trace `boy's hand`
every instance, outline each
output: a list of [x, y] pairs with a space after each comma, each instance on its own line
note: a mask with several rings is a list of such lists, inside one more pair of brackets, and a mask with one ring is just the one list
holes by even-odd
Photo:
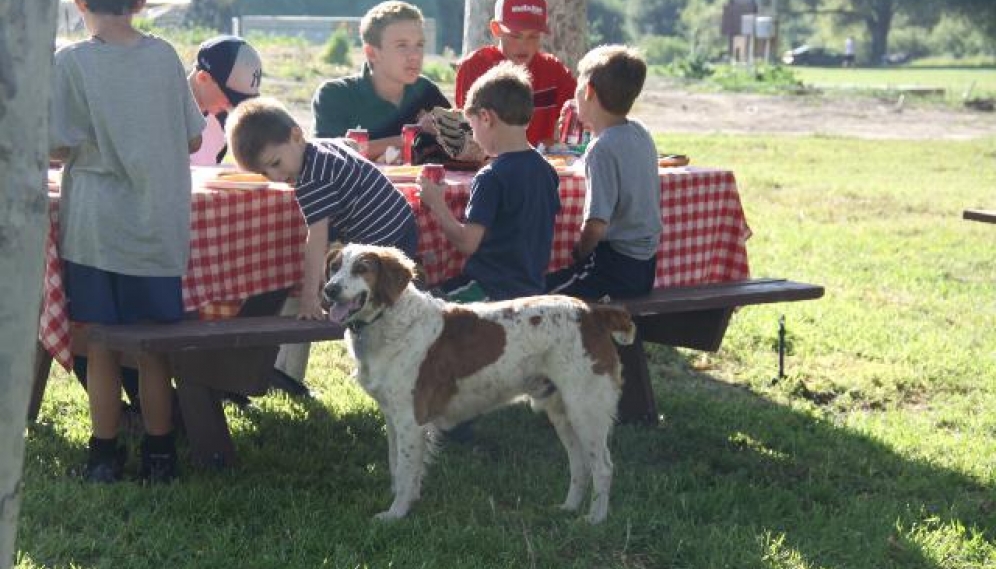
[[302, 295], [298, 315], [298, 319], [309, 320], [320, 320], [326, 317], [325, 313], [321, 306], [319, 299], [317, 295]]
[[444, 186], [441, 184], [437, 184], [420, 173], [417, 182], [421, 186], [420, 199], [422, 204], [431, 210], [440, 211], [445, 208], [444, 193]]

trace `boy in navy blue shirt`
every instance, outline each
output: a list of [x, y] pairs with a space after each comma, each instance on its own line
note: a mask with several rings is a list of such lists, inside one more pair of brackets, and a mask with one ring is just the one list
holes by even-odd
[[528, 71], [509, 62], [504, 62], [485, 73], [470, 87], [464, 112], [473, 129], [474, 138], [485, 152], [495, 159], [476, 174], [471, 184], [471, 193], [463, 222], [456, 219], [443, 200], [442, 186], [420, 177], [422, 204], [429, 208], [446, 236], [460, 252], [469, 255], [461, 275], [443, 283], [439, 288], [449, 299], [459, 302], [506, 299], [542, 294], [544, 289], [544, 276], [551, 256], [555, 218], [560, 208], [559, 179], [554, 168], [527, 142], [526, 131], [534, 109]]

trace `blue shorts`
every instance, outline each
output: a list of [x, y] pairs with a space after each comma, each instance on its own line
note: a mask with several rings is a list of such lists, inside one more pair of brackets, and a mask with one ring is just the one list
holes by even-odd
[[546, 275], [546, 289], [548, 293], [563, 294], [589, 300], [600, 300], [606, 295], [613, 299], [630, 298], [647, 294], [652, 290], [656, 275], [656, 255], [646, 260], [640, 260], [622, 254], [614, 250], [608, 242], [604, 241], [599, 243], [594, 251], [586, 258], [570, 267]]
[[175, 322], [184, 318], [181, 277], [151, 277], [123, 275], [63, 260], [64, 276], [70, 319], [76, 322], [107, 324], [128, 324], [142, 322]]

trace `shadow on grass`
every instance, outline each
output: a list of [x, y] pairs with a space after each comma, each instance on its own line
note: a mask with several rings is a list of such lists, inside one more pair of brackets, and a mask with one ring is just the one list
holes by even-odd
[[[613, 446], [617, 472], [614, 494], [615, 514], [623, 514], [619, 506], [627, 504], [646, 518], [633, 525], [650, 524], [646, 547], [656, 550], [663, 566], [685, 566], [689, 559], [708, 559], [717, 542], [703, 538], [710, 535], [740, 544], [730, 551], [732, 558], [713, 558], [739, 566], [794, 560], [801, 566], [860, 567], [925, 567], [980, 566], [971, 546], [960, 552], [959, 547], [975, 538], [991, 539], [996, 523], [995, 489], [962, 474], [924, 461], [904, 457], [880, 441], [816, 415], [771, 402], [746, 389], [693, 371], [678, 351], [661, 348], [652, 359], [677, 361], [688, 375], [675, 379], [662, 379], [658, 372], [655, 390], [664, 422], [654, 430], [623, 426], [617, 430]], [[653, 500], [660, 508], [655, 514], [645, 507], [646, 500]], [[758, 556], [752, 559], [738, 556], [752, 549]], [[933, 551], [924, 551], [923, 542], [932, 542]], [[663, 493], [647, 491], [656, 485]]]
[[[197, 566], [236, 567], [235, 559], [254, 559], [254, 566], [318, 566], [333, 558], [333, 566], [588, 567], [924, 567], [981, 566], [987, 553], [967, 546], [978, 535], [991, 536], [995, 527], [993, 489], [952, 470], [902, 456], [880, 442], [809, 413], [773, 403], [745, 389], [690, 370], [683, 356], [672, 350], [655, 350], [652, 359], [659, 407], [666, 420], [657, 428], [619, 426], [611, 443], [616, 468], [609, 520], [594, 529], [551, 507], [564, 499], [568, 480], [566, 456], [545, 418], [522, 407], [490, 415], [476, 422], [474, 444], [445, 446], [430, 467], [421, 501], [407, 521], [396, 524], [373, 524], [369, 518], [391, 502], [383, 419], [370, 405], [347, 409], [313, 400], [266, 397], [244, 410], [228, 409], [241, 464], [221, 472], [188, 470], [179, 484], [151, 489], [128, 483], [109, 490], [65, 480], [59, 468], [81, 450], [50, 423], [31, 429], [19, 551], [37, 565], [164, 567]], [[664, 365], [678, 374], [661, 378]]]

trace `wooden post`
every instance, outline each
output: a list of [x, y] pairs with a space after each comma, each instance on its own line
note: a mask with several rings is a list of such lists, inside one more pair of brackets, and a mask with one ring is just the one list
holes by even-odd
[[11, 567], [14, 557], [17, 522], [20, 508], [25, 425], [32, 388], [32, 375], [37, 337], [44, 265], [44, 245], [48, 224], [48, 204], [44, 183], [48, 152], [48, 109], [50, 89], [52, 52], [56, 25], [56, 0], [8, 0], [0, 4], [0, 173], [0, 273], [0, 360], [0, 516], [0, 569]]

